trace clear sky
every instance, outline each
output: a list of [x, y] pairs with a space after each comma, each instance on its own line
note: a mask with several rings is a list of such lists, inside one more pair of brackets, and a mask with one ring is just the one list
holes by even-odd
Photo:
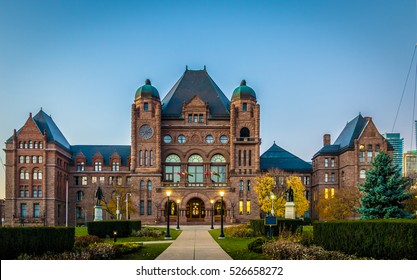
[[[130, 144], [130, 111], [136, 89], [149, 77], [163, 98], [184, 72], [186, 65], [191, 69], [203, 69], [205, 64], [211, 77], [229, 98], [242, 79], [256, 91], [261, 110], [262, 153], [275, 142], [280, 146], [307, 161], [322, 147], [322, 134], [331, 133], [333, 142], [346, 124], [360, 112], [365, 116], [372, 116], [380, 133], [391, 132], [395, 116], [416, 42], [417, 28], [415, 0], [340, 0], [210, 1], [118, 1], [0, 0], [0, 138], [3, 143], [24, 124], [30, 112], [36, 114], [41, 108], [52, 117], [71, 144]], [[414, 83], [414, 70], [412, 70], [395, 129], [405, 138], [405, 150], [410, 150]], [[4, 197], [4, 169], [0, 167], [0, 197]], [[0, 156], [4, 162], [4, 152], [0, 151]]]

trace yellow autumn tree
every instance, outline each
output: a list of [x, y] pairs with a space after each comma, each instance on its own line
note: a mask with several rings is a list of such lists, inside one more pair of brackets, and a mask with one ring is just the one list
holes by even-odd
[[360, 206], [359, 200], [361, 195], [357, 188], [353, 187], [345, 187], [338, 190], [333, 194], [330, 192], [320, 191], [318, 203], [316, 205], [316, 209], [319, 215], [319, 219], [324, 221], [339, 220], [343, 220], [352, 217], [354, 217], [357, 212], [356, 208]]
[[133, 204], [133, 200], [132, 195], [136, 195], [136, 193], [128, 188], [124, 187], [116, 187], [113, 192], [111, 197], [107, 198], [101, 203], [104, 207], [103, 209], [116, 219], [116, 215], [117, 205], [118, 203], [118, 208], [123, 219], [129, 219], [126, 216], [126, 199], [128, 196], [128, 210], [129, 216], [137, 212]]
[[304, 214], [309, 208], [310, 203], [306, 198], [305, 192], [305, 188], [298, 176], [291, 176], [286, 179], [287, 188], [291, 187], [294, 193], [294, 200], [296, 211], [296, 217], [300, 217], [304, 216]]
[[[305, 212], [309, 207], [309, 201], [305, 197], [305, 188], [298, 177], [291, 176], [286, 179], [286, 184], [282, 186], [277, 187], [275, 183], [274, 177], [273, 178], [270, 173], [267, 173], [255, 178], [255, 182], [254, 189], [258, 197], [258, 202], [260, 209], [266, 213], [271, 213], [272, 203], [273, 203], [275, 216], [285, 216], [286, 190], [291, 186], [294, 192], [294, 201], [296, 208], [296, 216], [303, 216]], [[274, 197], [273, 201], [271, 198], [273, 193]], [[277, 174], [272, 173], [273, 176]]]

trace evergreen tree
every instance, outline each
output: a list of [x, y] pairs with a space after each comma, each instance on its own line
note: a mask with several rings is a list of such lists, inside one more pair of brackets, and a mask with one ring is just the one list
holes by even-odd
[[361, 201], [361, 206], [358, 211], [364, 219], [377, 219], [400, 218], [412, 218], [411, 214], [404, 210], [405, 205], [402, 202], [410, 197], [410, 194], [405, 192], [408, 183], [408, 179], [401, 177], [398, 167], [393, 165], [391, 157], [381, 151], [375, 158], [372, 164], [374, 167], [366, 172], [366, 181], [361, 185], [359, 189], [363, 194]]

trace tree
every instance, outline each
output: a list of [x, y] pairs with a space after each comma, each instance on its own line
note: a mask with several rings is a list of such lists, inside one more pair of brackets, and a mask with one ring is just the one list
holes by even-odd
[[276, 179], [277, 175], [283, 175], [282, 171], [278, 170], [270, 170], [269, 172], [260, 176], [255, 178], [254, 189], [258, 197], [258, 202], [260, 209], [266, 213], [270, 213], [272, 208], [272, 203], [271, 194], [275, 196], [273, 203], [275, 216], [285, 216], [285, 210], [286, 197], [285, 192], [290, 186], [294, 192], [294, 201], [296, 208], [296, 216], [303, 216], [308, 209], [309, 203], [305, 196], [305, 188], [304, 186], [298, 177], [292, 176], [288, 177], [283, 185], [276, 186]]
[[363, 194], [360, 200], [361, 206], [358, 210], [363, 219], [376, 219], [399, 218], [412, 218], [411, 214], [404, 210], [405, 205], [402, 202], [410, 198], [411, 194], [404, 191], [408, 185], [408, 180], [400, 175], [399, 168], [393, 165], [391, 157], [381, 151], [372, 162], [373, 168], [366, 172], [366, 179], [364, 183], [360, 185], [359, 189]]
[[353, 216], [357, 213], [357, 207], [359, 207], [360, 191], [355, 187], [346, 187], [339, 189], [335, 192], [334, 196], [328, 195], [326, 196], [325, 192], [321, 191], [319, 196], [319, 200], [316, 206], [316, 210], [318, 211], [320, 220], [330, 221], [331, 220], [343, 220]]
[[[109, 213], [112, 217], [116, 218], [117, 203], [119, 203], [118, 208], [123, 217], [124, 215], [125, 217], [126, 209], [126, 199], [128, 196], [128, 208], [129, 216], [137, 212], [132, 202], [133, 200], [130, 196], [135, 194], [135, 192], [134, 192], [128, 188], [124, 187], [116, 187], [113, 192], [110, 198], [108, 199], [104, 198], [104, 210]], [[118, 201], [117, 197], [119, 197], [119, 202], [117, 202]], [[128, 217], [123, 218], [128, 220]], [[130, 193], [130, 195], [127, 194]]]

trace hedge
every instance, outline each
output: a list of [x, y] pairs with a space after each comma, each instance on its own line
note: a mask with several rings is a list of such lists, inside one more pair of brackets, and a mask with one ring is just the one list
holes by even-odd
[[362, 257], [369, 257], [377, 259], [417, 259], [417, 220], [404, 220], [367, 220], [345, 221], [321, 222], [317, 222], [313, 224], [314, 242], [318, 245], [323, 247], [327, 250], [340, 251]]
[[[303, 220], [293, 219], [277, 219], [277, 224], [276, 226], [272, 226], [273, 236], [278, 236], [282, 230], [286, 230], [295, 233], [300, 226], [301, 228], [303, 224]], [[250, 226], [254, 231], [256, 235], [263, 235], [261, 236], [269, 235], [270, 230], [270, 226], [265, 226], [265, 220], [263, 219], [252, 219], [254, 220], [250, 220]]]
[[74, 245], [75, 228], [71, 227], [68, 228], [64, 227], [2, 227], [0, 230], [0, 253], [1, 259], [15, 259], [20, 255], [24, 253], [31, 255], [38, 255], [49, 252], [59, 253], [72, 250]]
[[126, 237], [130, 236], [133, 230], [137, 231], [141, 229], [141, 221], [121, 220], [112, 220], [108, 221], [96, 221], [87, 223], [88, 235], [95, 235], [101, 238], [105, 238], [106, 236], [113, 237], [113, 231], [117, 231], [117, 237]]

